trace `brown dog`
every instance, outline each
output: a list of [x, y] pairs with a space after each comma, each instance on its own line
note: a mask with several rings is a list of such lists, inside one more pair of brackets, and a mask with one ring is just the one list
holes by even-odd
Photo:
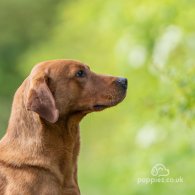
[[77, 61], [69, 60], [54, 60], [41, 63], [35, 66], [31, 73], [19, 88], [16, 93], [14, 98], [11, 115], [7, 131], [5, 135], [0, 142], [0, 195], [80, 195], [77, 179], [77, 159], [79, 151], [79, 122], [86, 114], [95, 111], [99, 111], [117, 104], [123, 100], [125, 96], [127, 87], [127, 79], [109, 76], [98, 75], [90, 71], [89, 67]]

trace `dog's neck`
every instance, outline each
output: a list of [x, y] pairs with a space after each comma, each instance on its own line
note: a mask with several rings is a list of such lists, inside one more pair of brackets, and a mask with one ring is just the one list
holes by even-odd
[[[76, 162], [79, 151], [79, 123], [83, 116], [79, 113], [70, 115], [69, 117], [60, 118], [55, 124], [51, 124], [47, 122], [42, 120], [37, 114], [33, 112], [29, 112], [25, 107], [24, 95], [25, 93], [24, 88], [26, 87], [21, 86], [16, 93], [14, 98], [12, 110], [8, 127], [5, 135], [0, 142], [0, 160], [4, 160], [7, 162], [16, 166], [28, 165], [33, 166], [38, 166], [50, 169], [53, 172], [58, 175], [58, 177], [64, 180], [64, 171], [68, 168], [64, 165], [74, 166]], [[68, 169], [72, 169], [70, 166]], [[66, 177], [70, 177], [68, 174]], [[55, 155], [55, 159], [53, 158]]]

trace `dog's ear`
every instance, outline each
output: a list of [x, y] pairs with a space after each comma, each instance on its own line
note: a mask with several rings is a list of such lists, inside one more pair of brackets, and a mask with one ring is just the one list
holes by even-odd
[[51, 123], [55, 123], [58, 120], [59, 116], [59, 112], [56, 106], [54, 98], [49, 88], [47, 83], [48, 77], [45, 75], [36, 77], [30, 79], [29, 92], [28, 91], [26, 106], [29, 111], [33, 111], [37, 113], [42, 118], [46, 120]]

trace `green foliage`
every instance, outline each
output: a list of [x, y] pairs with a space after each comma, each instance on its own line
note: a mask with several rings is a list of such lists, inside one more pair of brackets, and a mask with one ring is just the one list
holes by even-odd
[[[100, 0], [91, 1], [87, 0], [65, 2], [61, 1], [47, 1], [41, 0], [39, 4], [33, 1], [14, 0], [7, 2], [3, 0], [0, 4], [0, 39], [1, 43], [0, 48], [1, 53], [0, 60], [0, 127], [3, 133], [6, 126], [11, 102], [10, 98], [20, 82], [27, 75], [34, 64], [40, 61], [57, 58], [74, 58], [88, 63], [93, 71], [110, 74], [126, 76], [129, 82], [127, 98], [118, 106], [99, 113], [90, 114], [81, 124], [82, 144], [79, 165], [79, 180], [83, 194], [105, 194], [109, 195], [118, 194], [122, 195], [135, 194], [192, 194], [195, 190], [193, 178], [195, 174], [194, 165], [195, 161], [194, 152], [195, 144], [193, 139], [195, 135], [193, 128], [195, 115], [195, 81], [194, 77], [195, 71], [194, 64], [195, 42], [194, 26], [195, 4], [194, 0], [167, 0], [163, 1], [147, 0], [134, 1]], [[150, 171], [155, 163], [163, 163], [170, 171], [170, 177], [183, 177], [184, 183], [169, 183], [137, 184], [137, 178], [142, 177], [152, 177]]]

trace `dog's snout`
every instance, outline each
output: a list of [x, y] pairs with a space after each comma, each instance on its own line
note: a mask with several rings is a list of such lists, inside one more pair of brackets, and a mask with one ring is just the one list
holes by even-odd
[[127, 89], [127, 85], [128, 81], [126, 78], [118, 78], [116, 81], [122, 88], [126, 90]]

